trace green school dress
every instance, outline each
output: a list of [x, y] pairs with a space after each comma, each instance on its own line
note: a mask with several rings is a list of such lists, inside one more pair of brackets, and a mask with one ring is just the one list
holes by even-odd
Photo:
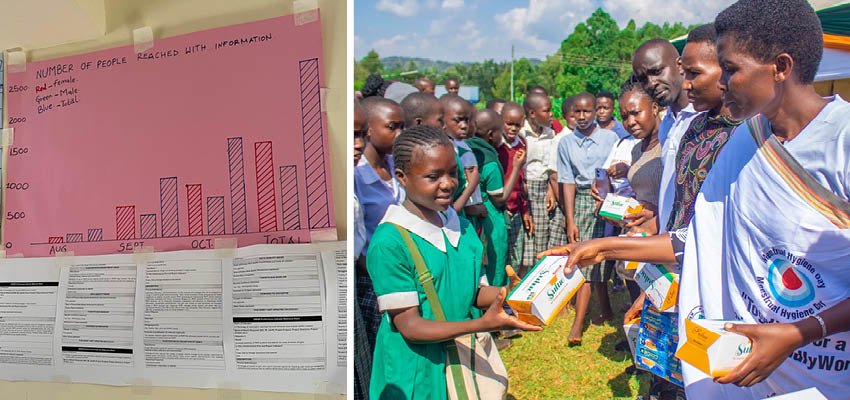
[[[458, 168], [457, 172], [458, 186], [453, 196], [453, 201], [455, 201], [459, 198], [463, 191], [466, 187], [467, 182], [464, 169], [463, 169], [460, 158], [460, 155], [456, 153], [456, 160]], [[461, 215], [462, 217], [462, 210]]]
[[489, 197], [496, 195], [501, 195], [504, 189], [503, 179], [504, 173], [498, 158], [498, 153], [490, 144], [478, 137], [466, 139], [480, 167], [480, 186], [482, 190], [483, 203], [487, 211], [487, 217], [482, 220], [482, 231], [487, 243], [485, 248], [486, 252], [487, 262], [485, 269], [488, 280], [493, 286], [504, 286], [508, 284], [508, 279], [505, 270], [508, 252], [508, 240], [506, 216], [506, 209], [502, 207], [496, 207]]
[[502, 169], [498, 162], [491, 162], [484, 165], [481, 172], [481, 182], [483, 202], [487, 211], [487, 217], [482, 220], [482, 227], [483, 233], [487, 240], [486, 254], [488, 262], [485, 269], [488, 280], [495, 286], [504, 286], [508, 284], [508, 280], [505, 268], [507, 261], [507, 233], [506, 214], [504, 208], [495, 206], [490, 199], [490, 195], [501, 195], [503, 188], [503, 176]]
[[395, 226], [391, 222], [408, 229], [433, 277], [435, 288], [448, 321], [463, 321], [479, 316], [480, 312], [474, 306], [478, 288], [487, 283], [481, 263], [483, 248], [472, 226], [466, 219], [459, 217], [451, 208], [442, 214], [445, 226], [440, 228], [415, 216], [402, 206], [392, 205], [388, 209], [383, 220], [373, 235], [367, 255], [367, 268], [372, 279], [382, 317], [376, 341], [370, 387], [370, 399], [427, 399], [442, 400], [447, 398], [445, 375], [446, 356], [445, 343], [415, 343], [407, 341], [395, 327], [386, 311], [416, 306], [424, 319], [435, 319], [424, 291], [418, 280], [414, 264], [408, 250]]

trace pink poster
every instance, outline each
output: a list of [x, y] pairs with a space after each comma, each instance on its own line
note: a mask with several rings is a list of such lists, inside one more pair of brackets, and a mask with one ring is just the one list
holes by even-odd
[[138, 54], [129, 46], [28, 64], [24, 72], [8, 73], [7, 91], [9, 124], [15, 130], [11, 145], [3, 149], [8, 154], [3, 243], [7, 254], [45, 256], [67, 251], [82, 255], [132, 252], [140, 246], [153, 246], [156, 251], [214, 247], [216, 238], [237, 238], [238, 245], [310, 242], [311, 233], [334, 231], [328, 152], [327, 123], [320, 99], [323, 78], [321, 20], [298, 25], [292, 15], [156, 40], [153, 47]]

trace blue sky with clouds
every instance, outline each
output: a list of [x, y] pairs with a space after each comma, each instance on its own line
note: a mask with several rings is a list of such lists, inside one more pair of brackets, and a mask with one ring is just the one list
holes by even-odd
[[358, 60], [373, 48], [382, 56], [404, 56], [428, 58], [453, 62], [464, 61], [480, 61], [491, 58], [498, 61], [509, 60], [511, 44], [516, 45], [516, 56], [543, 59], [557, 50], [561, 41], [571, 33], [576, 24], [585, 20], [599, 7], [611, 14], [621, 28], [632, 18], [639, 26], [648, 21], [658, 24], [668, 21], [695, 24], [712, 21], [718, 12], [731, 4], [734, 0], [355, 0], [354, 5], [354, 53]]

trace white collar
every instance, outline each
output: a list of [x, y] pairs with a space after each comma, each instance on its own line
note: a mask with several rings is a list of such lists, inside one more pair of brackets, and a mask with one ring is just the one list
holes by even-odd
[[520, 136], [518, 133], [516, 137], [515, 135], [515, 138], [512, 143], [508, 143], [503, 136], [502, 140], [503, 144], [509, 147], [510, 148], [515, 148], [520, 142]]
[[415, 234], [445, 253], [447, 249], [445, 243], [444, 236], [454, 248], [457, 248], [461, 234], [459, 219], [456, 213], [451, 207], [445, 212], [439, 212], [440, 216], [443, 221], [443, 227], [438, 227], [418, 217], [401, 205], [390, 205], [387, 210], [381, 223], [387, 222], [394, 223], [402, 227]]
[[550, 127], [543, 127], [542, 132], [538, 135], [534, 130], [528, 121], [527, 118], [523, 127], [522, 131], [526, 137], [531, 136], [540, 139], [544, 139], [551, 138], [555, 136], [554, 130]]
[[[355, 168], [363, 179], [363, 183], [369, 185], [379, 181], [384, 182], [380, 177], [366, 158], [362, 156]], [[386, 155], [385, 158], [391, 174], [392, 175], [394, 171], [392, 157], [391, 155]], [[385, 182], [391, 183], [394, 178], [391, 178], [390, 181]]]
[[679, 121], [684, 120], [698, 113], [694, 108], [692, 103], [687, 103], [689, 104], [674, 115], [671, 110], [669, 106], [668, 107], [664, 118], [670, 117], [673, 121]]

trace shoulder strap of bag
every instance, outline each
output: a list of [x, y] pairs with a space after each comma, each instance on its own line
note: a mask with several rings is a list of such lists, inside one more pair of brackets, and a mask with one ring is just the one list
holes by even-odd
[[[407, 229], [393, 223], [400, 234], [410, 254], [415, 266], [419, 281], [426, 293], [426, 297], [431, 305], [432, 311], [437, 321], [445, 322], [446, 318], [433, 283], [433, 277], [426, 265], [417, 247]], [[459, 400], [468, 400], [462, 369], [456, 344], [454, 340], [445, 341], [448, 355], [449, 366], [451, 371], [456, 392]]]
[[421, 255], [408, 230], [394, 223], [393, 224], [399, 232], [413, 260], [417, 273], [418, 279], [424, 290], [433, 312], [436, 320], [445, 322], [446, 318], [437, 294], [433, 281], [433, 277], [425, 263]]
[[850, 229], [850, 204], [817, 181], [787, 150], [772, 133], [767, 130], [769, 123], [764, 115], [759, 115], [747, 121], [749, 127], [758, 141], [759, 137], [763, 139], [762, 145], [763, 153], [771, 164], [783, 177], [796, 192], [836, 226], [842, 229]]

